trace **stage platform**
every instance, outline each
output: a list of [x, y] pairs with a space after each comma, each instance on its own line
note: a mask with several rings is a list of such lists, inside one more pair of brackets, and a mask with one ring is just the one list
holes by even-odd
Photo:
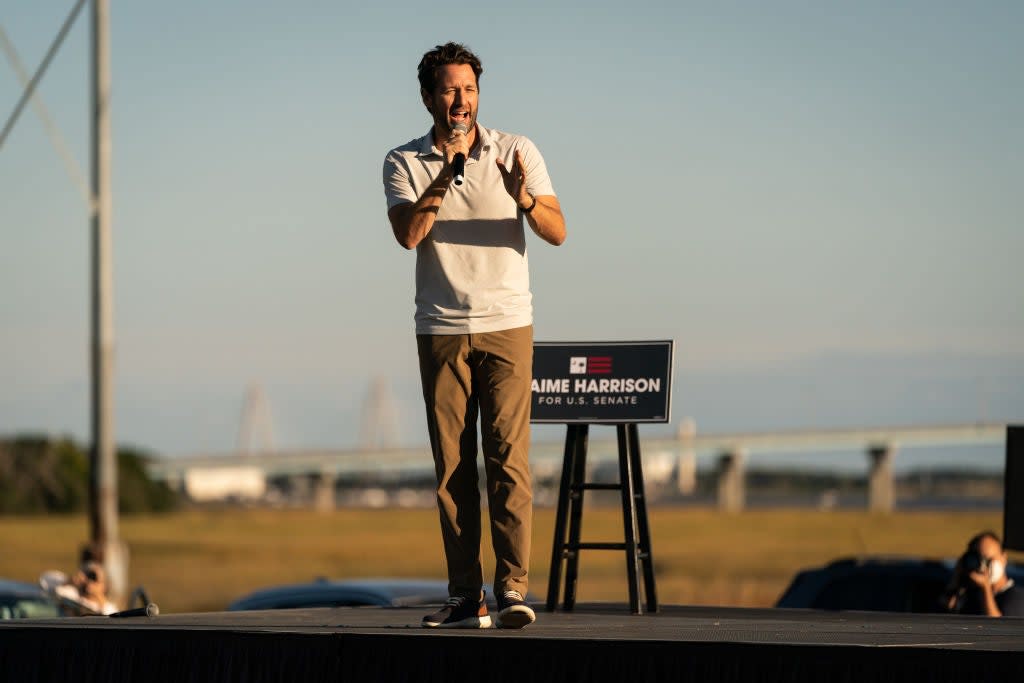
[[618, 605], [581, 605], [572, 613], [538, 611], [538, 622], [521, 631], [420, 629], [423, 609], [347, 608], [167, 615], [118, 619], [95, 617], [0, 622], [0, 680], [24, 683], [62, 681], [89, 682], [296, 681], [483, 681], [490, 682], [575, 681], [823, 681], [836, 682], [887, 681], [1024, 681], [1024, 620], [955, 616], [665, 606], [659, 614], [634, 616]]

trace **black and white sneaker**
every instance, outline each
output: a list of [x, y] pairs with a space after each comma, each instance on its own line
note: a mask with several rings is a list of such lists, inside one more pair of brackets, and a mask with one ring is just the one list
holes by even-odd
[[496, 627], [506, 629], [520, 629], [534, 622], [536, 618], [535, 612], [526, 602], [522, 594], [514, 590], [506, 590], [498, 598], [499, 613], [496, 622]]
[[429, 628], [456, 628], [477, 629], [490, 628], [492, 624], [485, 601], [475, 602], [464, 597], [450, 597], [444, 606], [436, 612], [425, 616], [422, 621], [422, 626]]

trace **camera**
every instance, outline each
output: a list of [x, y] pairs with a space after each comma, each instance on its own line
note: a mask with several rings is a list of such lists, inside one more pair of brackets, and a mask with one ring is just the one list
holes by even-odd
[[978, 551], [973, 550], [969, 550], [960, 557], [959, 563], [962, 568], [965, 575], [974, 572], [988, 573], [991, 560], [982, 556]]

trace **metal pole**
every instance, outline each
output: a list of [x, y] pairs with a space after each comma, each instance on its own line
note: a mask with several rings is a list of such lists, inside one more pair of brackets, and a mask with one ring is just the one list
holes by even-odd
[[895, 492], [893, 478], [893, 462], [896, 452], [896, 445], [892, 443], [871, 445], [868, 450], [870, 465], [868, 480], [868, 507], [871, 512], [890, 513], [894, 510], [895, 502]]
[[92, 429], [90, 499], [91, 542], [106, 567], [111, 599], [118, 603], [126, 593], [127, 563], [119, 538], [118, 515], [117, 463], [115, 449], [112, 389], [114, 345], [111, 210], [111, 182], [110, 103], [109, 0], [92, 0], [92, 137], [92, 190], [94, 199], [91, 218], [92, 269], [91, 352], [92, 396]]

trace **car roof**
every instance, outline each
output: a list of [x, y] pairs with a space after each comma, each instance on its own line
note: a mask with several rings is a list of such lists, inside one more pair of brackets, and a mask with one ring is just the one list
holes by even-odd
[[[937, 558], [897, 555], [874, 555], [872, 556], [860, 556], [841, 558], [832, 561], [816, 570], [851, 568], [885, 568], [898, 570], [902, 569], [926, 571], [935, 568], [940, 568], [951, 573], [956, 566], [957, 558]], [[1024, 566], [1018, 565], [1011, 562], [1006, 567], [1007, 575], [1017, 581], [1024, 577]]]
[[819, 569], [839, 569], [845, 567], [853, 568], [858, 567], [879, 567], [896, 568], [905, 567], [909, 568], [932, 567], [940, 567], [951, 570], [956, 561], [933, 558], [898, 555], [875, 555], [873, 556], [857, 556], [841, 558], [832, 561]]
[[357, 579], [333, 580], [319, 579], [311, 582], [278, 586], [257, 590], [234, 601], [228, 606], [228, 610], [272, 609], [286, 607], [341, 605], [364, 605], [391, 606], [441, 604], [448, 598], [448, 584], [446, 580], [432, 579], [381, 578], [361, 578]]
[[[888, 577], [894, 580], [898, 578], [943, 583], [951, 578], [957, 560], [894, 555], [878, 555], [841, 558], [830, 562], [823, 566], [804, 569], [798, 572], [776, 603], [776, 607], [806, 607], [811, 605], [822, 590], [833, 581], [856, 576]], [[1024, 583], [1024, 566], [1009, 564], [1006, 569], [1007, 576], [1017, 582]]]
[[5, 579], [0, 579], [0, 595], [12, 597], [33, 598], [46, 597], [45, 592], [37, 585], [29, 583]]

